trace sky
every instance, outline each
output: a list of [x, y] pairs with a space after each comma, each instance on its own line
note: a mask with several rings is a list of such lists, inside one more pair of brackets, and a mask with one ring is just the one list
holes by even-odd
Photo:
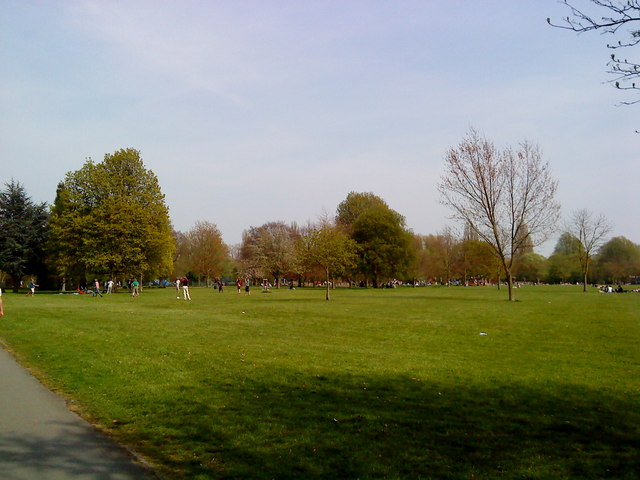
[[[68, 172], [80, 169], [88, 157], [101, 162], [105, 154], [131, 147], [139, 150], [146, 167], [157, 174], [175, 229], [187, 232], [198, 220], [216, 223], [228, 245], [240, 243], [243, 230], [272, 221], [305, 223], [334, 212], [350, 191], [375, 193], [406, 218], [408, 228], [419, 234], [435, 234], [453, 222], [437, 191], [447, 149], [457, 146], [472, 126], [502, 149], [527, 141], [538, 145], [558, 182], [557, 196], [565, 219], [579, 207], [607, 217], [613, 228], [610, 236], [624, 236], [640, 244], [640, 163], [638, 159], [640, 105], [622, 107], [619, 102], [637, 99], [607, 83], [608, 37], [595, 33], [581, 35], [550, 27], [545, 20], [569, 15], [567, 7], [555, 0], [405, 0], [396, 2], [377, 0], [237, 0], [86, 0], [70, 1], [0, 0], [0, 182], [20, 181], [34, 201], [53, 203], [56, 186]], [[548, 256], [554, 249], [556, 234], [536, 250]]]

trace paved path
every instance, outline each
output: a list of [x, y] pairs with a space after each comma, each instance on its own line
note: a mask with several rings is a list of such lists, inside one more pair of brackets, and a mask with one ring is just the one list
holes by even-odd
[[105, 436], [68, 409], [64, 400], [47, 389], [17, 363], [11, 355], [0, 347], [0, 480], [151, 480], [157, 478], [141, 466], [135, 463], [125, 450], [112, 442]]

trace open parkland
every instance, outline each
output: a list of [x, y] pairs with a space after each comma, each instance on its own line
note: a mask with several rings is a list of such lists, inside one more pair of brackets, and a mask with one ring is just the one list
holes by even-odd
[[250, 297], [227, 287], [222, 294], [212, 289], [192, 288], [192, 302], [180, 300], [174, 288], [145, 288], [138, 298], [122, 292], [103, 297], [39, 292], [33, 297], [4, 293], [5, 316], [0, 321], [0, 342], [47, 387], [64, 397], [73, 409], [107, 435], [145, 459], [163, 479], [253, 478], [258, 479], [338, 478], [439, 479], [499, 478], [559, 479], [640, 478], [640, 293], [604, 294], [594, 288], [583, 294], [581, 286], [529, 286], [516, 289], [517, 302], [509, 302], [497, 287], [403, 287], [392, 289], [335, 288], [332, 302], [326, 302], [321, 288], [255, 290]]

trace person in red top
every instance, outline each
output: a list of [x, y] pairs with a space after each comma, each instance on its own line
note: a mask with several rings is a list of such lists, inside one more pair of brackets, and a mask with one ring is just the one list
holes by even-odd
[[187, 300], [191, 300], [190, 294], [189, 291], [189, 281], [187, 277], [186, 276], [182, 278], [181, 283], [183, 291], [183, 299]]

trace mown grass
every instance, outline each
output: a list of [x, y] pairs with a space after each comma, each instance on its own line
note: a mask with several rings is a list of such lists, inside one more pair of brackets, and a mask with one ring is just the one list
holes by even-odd
[[231, 288], [220, 294], [193, 288], [193, 302], [178, 301], [173, 289], [145, 290], [139, 299], [121, 293], [103, 298], [69, 295], [37, 295], [33, 298], [5, 293], [5, 316], [0, 322], [0, 338], [47, 383], [74, 400], [82, 414], [150, 459], [172, 478], [332, 479], [336, 478], [443, 479], [494, 478], [560, 479], [591, 478], [638, 478], [640, 459], [640, 294], [583, 294], [578, 287], [525, 287], [516, 291], [519, 302], [506, 302], [506, 292], [488, 288], [437, 287], [387, 290], [335, 290], [332, 302], [325, 302], [322, 290], [284, 290], [238, 296]]

